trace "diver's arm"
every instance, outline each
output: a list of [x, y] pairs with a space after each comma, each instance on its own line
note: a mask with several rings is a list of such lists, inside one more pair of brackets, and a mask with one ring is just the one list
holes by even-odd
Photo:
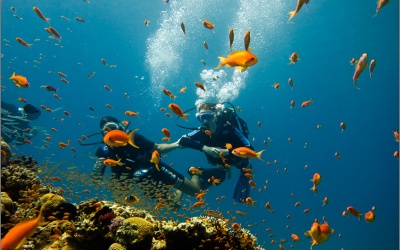
[[178, 148], [183, 148], [179, 143], [179, 141], [171, 143], [168, 143], [154, 144], [152, 151], [156, 150], [160, 153], [167, 153], [172, 151]]

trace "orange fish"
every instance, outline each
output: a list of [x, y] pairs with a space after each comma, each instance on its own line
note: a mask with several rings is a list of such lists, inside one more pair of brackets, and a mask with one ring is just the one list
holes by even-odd
[[247, 197], [245, 200], [246, 203], [250, 205], [254, 206], [256, 201], [252, 200], [252, 198], [251, 197]]
[[127, 112], [126, 110], [124, 114], [128, 116], [135, 117], [139, 115], [139, 112], [135, 112], [127, 110]]
[[35, 233], [36, 229], [39, 225], [41, 225], [45, 224], [45, 223], [42, 217], [42, 213], [43, 207], [42, 207], [37, 218], [31, 219], [23, 221], [14, 226], [1, 240], [1, 249], [5, 250], [18, 249], [22, 248], [22, 247], [25, 243], [27, 239], [28, 238]]
[[16, 37], [16, 41], [20, 43], [22, 45], [26, 47], [30, 47], [29, 48], [34, 44], [29, 44], [25, 42], [22, 38], [18, 37]]
[[375, 13], [374, 17], [378, 15], [379, 10], [385, 6], [385, 5], [389, 3], [390, 0], [378, 0], [377, 2], [378, 4], [376, 10], [376, 15]]
[[203, 205], [204, 205], [204, 200], [202, 199], [199, 201], [194, 203], [193, 206], [194, 208], [199, 207]]
[[398, 142], [399, 142], [399, 132], [397, 130], [393, 131], [394, 133], [395, 141]]
[[187, 116], [190, 114], [184, 114], [182, 110], [177, 104], [172, 103], [171, 102], [168, 106], [172, 112], [182, 118], [183, 120], [188, 121], [186, 117]]
[[156, 150], [154, 150], [152, 154], [150, 162], [155, 164], [155, 168], [156, 167], [159, 172], [160, 170], [158, 165], [159, 163], [161, 158], [159, 152]]
[[279, 89], [280, 85], [280, 84], [275, 82], [273, 85], [270, 86], [273, 86], [275, 89]]
[[215, 68], [213, 69], [218, 69], [224, 66], [229, 67], [238, 66], [234, 69], [236, 70], [240, 70], [243, 72], [249, 67], [256, 64], [258, 62], [258, 58], [253, 54], [251, 52], [244, 50], [240, 50], [242, 51], [236, 51], [229, 54], [227, 58], [221, 56], [217, 58], [221, 59], [220, 60], [220, 64]]
[[325, 223], [320, 225], [317, 221], [312, 224], [311, 228], [307, 233], [312, 239], [311, 250], [313, 246], [317, 244], [320, 244], [328, 240], [330, 236], [330, 228], [327, 222], [323, 222]]
[[257, 158], [263, 161], [264, 161], [261, 157], [261, 155], [264, 150], [262, 150], [256, 153], [256, 152], [249, 148], [245, 147], [241, 147], [233, 149], [232, 154], [238, 157], [243, 158]]
[[297, 14], [298, 14], [298, 13], [302, 7], [304, 3], [307, 4], [308, 4], [310, 0], [298, 0], [296, 8], [294, 11], [290, 11], [288, 14], [290, 15], [288, 22], [289, 23], [292, 18]]
[[49, 23], [49, 21], [50, 19], [45, 17], [42, 13], [38, 8], [34, 6], [33, 9], [35, 12], [39, 17], [40, 18], [48, 23]]
[[297, 53], [295, 52], [293, 52], [289, 58], [290, 62], [289, 64], [294, 64], [299, 60], [301, 59], [299, 58]]
[[19, 96], [18, 100], [25, 103], [28, 101], [24, 98], [20, 97]]
[[173, 92], [170, 91], [170, 90], [164, 89], [162, 90], [164, 94], [174, 99], [177, 97], [171, 93]]
[[110, 167], [118, 166], [116, 165], [121, 166], [125, 164], [123, 163], [121, 163], [121, 159], [121, 158], [117, 160], [119, 161], [117, 161], [113, 159], [107, 159], [103, 161], [103, 164]]
[[208, 29], [212, 30], [214, 33], [214, 24], [206, 20], [205, 19], [202, 23], [204, 27], [206, 27]]
[[180, 93], [185, 93], [185, 92], [187, 88], [186, 86], [180, 89]]
[[365, 221], [368, 223], [370, 223], [374, 221], [375, 219], [375, 214], [371, 211], [367, 211], [369, 212], [365, 213]]
[[319, 173], [315, 173], [313, 176], [313, 179], [310, 181], [312, 181], [314, 185], [318, 185], [320, 183], [321, 179], [321, 177]]
[[306, 107], [310, 104], [312, 103], [312, 99], [304, 101], [301, 105], [302, 109], [304, 107]]
[[353, 206], [349, 206], [348, 208], [347, 206], [347, 211], [354, 216], [358, 217], [359, 221], [360, 220], [363, 214], [360, 214]]
[[206, 130], [204, 131], [206, 135], [207, 135], [211, 138], [212, 138], [212, 134], [210, 130]]
[[168, 138], [170, 138], [171, 134], [170, 136], [170, 131], [166, 128], [162, 128], [161, 132]]
[[111, 92], [112, 90], [109, 86], [105, 85], [104, 84], [104, 88], [109, 91]]
[[189, 170], [190, 173], [196, 175], [201, 175], [203, 171], [195, 167], [190, 167]]
[[20, 87], [25, 88], [29, 87], [29, 84], [26, 78], [27, 77], [25, 77], [21, 75], [17, 75], [16, 76], [15, 71], [9, 79], [11, 79], [17, 87]]
[[206, 91], [206, 90], [203, 84], [199, 82], [196, 82], [194, 83], [195, 85], [196, 86], [204, 91]]
[[135, 132], [139, 129], [135, 129], [135, 130], [129, 133], [129, 136], [126, 132], [119, 130], [113, 130], [106, 133], [103, 139], [104, 143], [111, 147], [116, 147], [125, 146], [129, 143], [132, 146], [136, 148], [140, 148], [134, 143], [134, 136]]
[[293, 241], [297, 242], [301, 240], [300, 239], [296, 234], [291, 234], [291, 239], [292, 237]]
[[225, 148], [230, 149], [232, 149], [232, 144], [228, 143], [226, 143], [225, 146]]
[[356, 82], [361, 74], [368, 65], [368, 57], [367, 53], [363, 53], [358, 61], [357, 65], [356, 63], [356, 68], [353, 77], [353, 81], [354, 85], [357, 89], [361, 89], [357, 86]]

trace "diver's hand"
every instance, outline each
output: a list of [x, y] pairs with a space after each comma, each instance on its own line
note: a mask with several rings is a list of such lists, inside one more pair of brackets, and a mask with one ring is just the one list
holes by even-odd
[[203, 146], [202, 151], [211, 156], [215, 158], [220, 158], [220, 153], [222, 152], [224, 155], [225, 156], [229, 154], [229, 150], [227, 149], [212, 147], [211, 147], [204, 145], [204, 148]]

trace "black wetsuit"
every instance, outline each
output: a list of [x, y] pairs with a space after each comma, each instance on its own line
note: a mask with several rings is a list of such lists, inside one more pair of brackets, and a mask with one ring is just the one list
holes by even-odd
[[147, 139], [143, 136], [135, 132], [134, 137], [134, 143], [140, 148], [136, 148], [128, 144], [122, 147], [116, 147], [112, 148], [104, 144], [97, 149], [96, 156], [98, 158], [95, 164], [91, 176], [95, 181], [100, 182], [104, 174], [106, 167], [103, 163], [105, 159], [112, 159], [116, 160], [121, 159], [122, 166], [118, 166], [111, 167], [111, 180], [134, 179], [139, 182], [144, 179], [149, 179], [162, 182], [164, 184], [173, 186], [176, 188], [180, 188], [184, 180], [184, 176], [166, 164], [160, 161], [159, 164], [160, 171], [157, 170], [154, 164], [150, 162], [153, 148], [155, 143]]
[[[250, 194], [250, 186], [248, 182], [249, 180], [245, 175], [243, 168], [252, 168], [248, 158], [241, 158], [232, 154], [232, 150], [239, 147], [247, 147], [253, 149], [253, 148], [247, 138], [235, 127], [229, 124], [225, 124], [223, 125], [217, 125], [217, 131], [211, 137], [204, 132], [204, 129], [195, 130], [185, 135], [179, 140], [179, 144], [184, 147], [195, 149], [201, 151], [204, 145], [212, 147], [226, 148], [226, 143], [230, 143], [232, 147], [229, 151], [229, 155], [225, 156], [227, 164], [232, 165], [240, 169], [240, 175], [234, 189], [233, 196], [234, 199], [239, 202], [243, 202]], [[223, 167], [224, 164], [221, 158], [215, 158], [205, 153], [208, 161], [211, 165]], [[216, 178], [221, 178], [222, 182], [225, 178], [225, 176], [219, 176]]]
[[[229, 151], [229, 155], [225, 156], [227, 164], [235, 166], [240, 169], [248, 165], [248, 159], [241, 158], [236, 156], [232, 154], [232, 150], [239, 147], [247, 147], [252, 148], [247, 138], [236, 128], [226, 123], [225, 125], [217, 127], [217, 131], [211, 137], [204, 132], [204, 130], [195, 130], [185, 135], [180, 139], [179, 144], [185, 147], [191, 148], [193, 149], [202, 150], [204, 145], [212, 147], [226, 148], [226, 144], [229, 143], [233, 146]], [[215, 158], [205, 153], [208, 161], [211, 165], [218, 166], [225, 166], [221, 158]]]

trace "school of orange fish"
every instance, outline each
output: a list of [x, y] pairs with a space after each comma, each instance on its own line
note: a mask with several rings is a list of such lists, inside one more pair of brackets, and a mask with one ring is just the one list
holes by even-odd
[[[258, 62], [257, 56], [250, 52], [250, 29], [244, 33], [244, 50], [234, 51], [226, 57], [219, 57], [220, 63], [215, 69], [223, 67], [236, 67], [236, 70], [245, 71]], [[334, 231], [325, 220], [321, 222], [317, 220], [310, 222], [311, 228], [303, 234], [311, 240], [311, 248], [315, 245], [327, 241]], [[357, 81], [364, 70], [369, 66], [369, 72], [371, 79], [376, 65], [375, 59], [368, 62], [368, 53], [363, 53], [358, 60], [354, 57], [350, 62], [355, 68], [353, 79], [354, 86], [359, 89]], [[106, 144], [117, 147], [126, 145], [128, 143], [135, 147], [132, 137], [134, 130], [129, 135], [121, 131], [111, 131], [103, 138]], [[9, 245], [15, 247], [15, 240], [10, 240], [10, 237], [20, 237], [17, 231], [22, 227], [28, 227], [27, 234], [38, 226], [41, 216], [39, 215], [36, 219], [20, 223], [10, 231], [8, 237], [2, 240], [2, 248], [6, 249]], [[364, 213], [358, 212], [355, 207], [350, 205], [342, 212], [343, 216], [353, 215], [360, 220], [363, 216], [366, 223], [372, 223], [375, 219], [375, 207]], [[202, 190], [196, 197], [196, 202], [189, 201], [191, 206], [181, 208], [185, 212], [192, 213], [206, 207], [205, 197], [208, 190]], [[257, 159], [264, 161], [261, 157], [263, 150], [256, 152], [246, 148], [236, 148], [231, 152], [238, 157]], [[19, 88], [27, 88], [31, 87], [26, 75], [22, 72], [21, 74], [12, 73], [10, 80]], [[231, 223], [232, 230], [237, 230], [241, 228], [241, 224], [234, 222], [237, 216], [245, 216], [246, 212], [230, 210], [228, 214], [229, 219], [224, 219]], [[61, 47], [62, 36], [54, 27], [50, 26], [44, 29], [50, 35], [49, 39], [59, 42], [54, 45]], [[168, 107], [172, 113], [187, 121], [188, 114], [184, 113], [178, 104], [170, 103]], [[295, 10], [289, 12], [289, 18], [288, 23], [297, 15], [304, 4], [309, 4], [310, 0], [298, 0]], [[322, 182], [320, 173], [315, 173], [310, 181], [314, 184], [310, 188], [316, 195], [318, 191], [317, 186]], [[49, 25], [51, 20], [36, 5], [32, 11], [41, 19]], [[249, 179], [249, 183], [254, 190], [257, 186], [253, 179], [253, 169], [243, 169]], [[57, 94], [58, 88], [48, 85], [39, 86], [53, 93], [54, 98], [61, 100], [62, 98]], [[70, 148], [74, 152], [78, 151], [71, 144], [71, 139], [66, 142], [60, 141], [58, 145], [60, 149]], [[104, 164], [110, 167], [124, 167], [120, 162], [110, 159], [105, 159]], [[32, 49], [35, 47], [19, 36], [14, 39], [22, 46]], [[224, 217], [218, 210], [206, 209], [203, 213], [220, 218]], [[390, 0], [378, 0], [375, 16], [387, 4]], [[170, 141], [171, 134], [168, 128], [161, 129], [163, 136], [162, 141]], [[295, 64], [301, 57], [294, 51], [289, 57], [289, 64]], [[231, 52], [234, 39], [234, 31], [231, 27], [228, 32], [229, 46]], [[158, 163], [162, 158], [155, 150], [151, 160], [158, 169]], [[53, 137], [47, 134], [40, 148], [47, 148]], [[214, 23], [204, 19], [201, 24], [214, 32]], [[123, 114], [132, 119], [138, 116], [139, 112], [127, 110]], [[280, 249], [286, 249], [283, 245], [287, 240], [283, 238], [279, 241], [272, 239], [271, 244], [279, 244]], [[177, 96], [167, 89], [162, 89], [162, 93], [175, 100]], [[125, 198], [128, 204], [138, 203], [139, 199], [134, 196]], [[60, 81], [69, 85], [66, 74], [59, 71]], [[206, 86], [200, 82], [195, 82], [193, 86], [207, 92]], [[243, 202], [251, 206], [256, 206], [256, 201], [249, 197]], [[201, 170], [193, 167], [188, 170], [193, 174], [202, 175]], [[101, 63], [106, 67], [114, 68], [118, 65], [109, 65], [104, 58], [100, 58]], [[312, 99], [303, 101], [300, 107], [304, 108], [312, 104]], [[24, 19], [17, 15], [16, 7], [11, 7], [14, 17], [22, 21]], [[294, 243], [300, 241], [300, 237], [294, 233], [290, 235]], [[49, 113], [54, 113], [52, 109], [42, 104], [40, 108]], [[55, 176], [45, 178], [54, 181], [61, 182], [62, 178]], [[187, 33], [184, 22], [180, 22], [180, 27], [186, 37]], [[220, 180], [212, 177], [208, 181], [217, 186]], [[274, 212], [269, 201], [264, 206], [267, 210]], [[395, 141], [399, 143], [399, 134], [396, 129], [394, 133]], [[81, 17], [74, 17], [76, 21], [83, 23], [87, 22]], [[79, 144], [88, 138], [83, 134], [78, 140]], [[343, 133], [346, 129], [346, 124], [341, 121], [340, 126]], [[183, 85], [179, 92], [183, 95], [188, 88]], [[68, 110], [63, 110], [63, 114], [67, 117], [72, 117]], [[323, 206], [328, 205], [328, 197], [323, 198]], [[292, 78], [289, 78], [288, 83], [293, 89], [294, 85]], [[59, 128], [51, 128], [52, 132], [57, 133], [61, 128], [61, 124]], [[187, 214], [177, 214], [177, 218], [186, 218]], [[154, 208], [155, 214], [162, 203], [158, 203]], [[112, 88], [104, 84], [104, 89], [111, 92]], [[92, 72], [87, 75], [88, 79], [94, 76], [96, 72]], [[28, 102], [23, 96], [17, 99], [22, 102]], [[273, 83], [273, 88], [278, 89], [281, 84]], [[263, 142], [268, 148], [268, 142], [273, 140], [269, 138]], [[72, 187], [68, 187], [68, 193], [73, 196]], [[203, 41], [204, 48], [208, 51], [208, 43]], [[394, 151], [394, 157], [399, 158], [399, 151]], [[295, 107], [295, 101], [291, 100], [290, 108]], [[61, 16], [65, 21], [71, 21], [69, 17]], [[146, 19], [143, 23], [148, 27], [150, 21]], [[335, 157], [340, 160], [340, 154], [335, 151]], [[302, 203], [298, 200], [293, 206], [297, 207]], [[312, 209], [306, 208], [303, 213], [309, 213]], [[222, 196], [215, 199], [218, 202], [226, 196]], [[5, 39], [6, 46], [11, 46], [9, 41]], [[124, 93], [125, 98], [129, 98], [129, 93]], [[82, 193], [91, 193], [86, 188]], [[164, 113], [168, 117], [172, 117], [171, 113]], [[263, 124], [259, 121], [257, 125], [261, 128]], [[114, 108], [109, 104], [105, 104], [110, 109]], [[162, 106], [159, 111], [167, 111]], [[259, 192], [268, 187], [264, 185]], [[229, 142], [225, 147], [231, 148]], [[268, 167], [274, 164], [267, 162]], [[320, 129], [322, 125], [318, 125], [316, 129]], [[29, 140], [25, 140], [29, 144], [33, 144]], [[113, 141], [109, 138], [119, 138]], [[277, 159], [273, 163], [278, 165]], [[270, 228], [267, 228], [266, 232], [270, 232]], [[48, 163], [42, 168], [46, 169]], [[75, 194], [76, 199], [81, 198]], [[90, 105], [89, 110], [94, 110]], [[165, 218], [169, 213], [164, 213]], [[128, 120], [123, 123], [129, 124]], [[288, 138], [289, 143], [293, 140]], [[237, 109], [241, 112], [239, 105]], [[224, 162], [223, 153], [221, 157]], [[164, 0], [164, 4], [169, 2]], [[122, 144], [114, 143], [117, 141]], [[133, 202], [131, 197], [135, 198]], [[273, 234], [269, 236], [273, 238]]]

